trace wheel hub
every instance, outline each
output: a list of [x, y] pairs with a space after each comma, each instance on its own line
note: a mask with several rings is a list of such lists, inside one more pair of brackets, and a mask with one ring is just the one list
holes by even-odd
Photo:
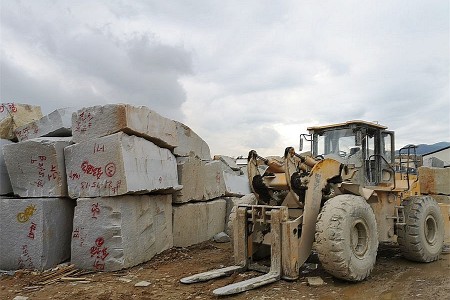
[[369, 233], [366, 223], [362, 220], [358, 220], [353, 223], [353, 225], [351, 231], [351, 242], [352, 250], [357, 257], [359, 258], [363, 258], [368, 249], [368, 244], [369, 240], [368, 231]]
[[424, 229], [425, 237], [426, 241], [431, 245], [435, 242], [437, 231], [437, 226], [435, 218], [431, 215], [429, 215], [426, 217]]

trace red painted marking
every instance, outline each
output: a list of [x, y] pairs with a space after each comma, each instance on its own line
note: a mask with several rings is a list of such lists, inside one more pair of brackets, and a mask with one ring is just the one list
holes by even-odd
[[96, 204], [92, 204], [91, 210], [92, 214], [92, 218], [93, 218], [97, 219], [97, 215], [101, 214], [100, 213], [100, 208], [98, 203], [94, 203]]
[[81, 165], [81, 167], [82, 171], [86, 174], [91, 174], [99, 179], [103, 173], [101, 167], [96, 167], [92, 165], [87, 161], [84, 161]]
[[109, 177], [113, 177], [115, 175], [116, 171], [116, 167], [114, 163], [112, 162], [108, 163], [105, 167], [105, 174]]

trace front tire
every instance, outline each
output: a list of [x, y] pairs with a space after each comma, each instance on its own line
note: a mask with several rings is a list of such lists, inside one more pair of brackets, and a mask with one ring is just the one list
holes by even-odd
[[437, 260], [443, 248], [444, 236], [444, 223], [439, 206], [435, 200], [429, 196], [414, 196], [403, 201], [405, 220], [406, 224], [398, 229], [398, 243], [402, 252], [404, 257], [412, 261], [425, 262], [429, 262]]
[[378, 245], [378, 236], [375, 216], [369, 204], [362, 197], [358, 196], [345, 194], [346, 195], [339, 195], [327, 201], [318, 217], [316, 225], [316, 245], [320, 261], [325, 270], [332, 275], [338, 278], [350, 281], [361, 281], [368, 277], [375, 264]]

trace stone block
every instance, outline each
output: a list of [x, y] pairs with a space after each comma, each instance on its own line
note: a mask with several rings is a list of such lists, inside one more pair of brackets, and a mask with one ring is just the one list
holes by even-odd
[[204, 179], [205, 183], [204, 200], [208, 200], [220, 197], [225, 196], [226, 192], [225, 182], [223, 176], [224, 170], [227, 166], [222, 162], [217, 160], [215, 160], [205, 163], [205, 172]]
[[42, 270], [51, 268], [64, 261], [70, 257], [70, 247], [74, 206], [75, 202], [66, 198], [31, 198], [25, 199], [1, 198], [0, 203], [0, 269], [6, 270], [27, 269], [35, 269]]
[[442, 168], [445, 166], [445, 162], [436, 157], [428, 157], [423, 159], [423, 166], [430, 167], [435, 167]]
[[12, 144], [5, 145], [3, 148], [4, 157], [14, 193], [21, 197], [63, 197], [67, 196], [67, 185], [64, 158], [64, 147], [71, 144], [71, 137], [48, 137], [46, 138], [38, 138]]
[[5, 139], [12, 140], [16, 139], [16, 134], [15, 136], [14, 130], [29, 123], [39, 119], [42, 117], [41, 107], [26, 104], [10, 103], [0, 103], [0, 138]]
[[155, 255], [173, 246], [172, 223], [172, 214], [171, 195], [127, 195], [115, 197], [89, 198], [81, 198], [77, 200], [74, 217], [71, 248], [72, 252], [71, 261], [77, 268], [102, 271], [114, 271], [134, 266], [149, 260]]
[[226, 228], [225, 232], [232, 237], [233, 233], [232, 227], [233, 225], [233, 221], [235, 217], [235, 213], [237, 205], [257, 205], [257, 200], [256, 196], [252, 193], [248, 193], [250, 194], [245, 195], [242, 197], [227, 197], [223, 198], [227, 202], [225, 220], [226, 224]]
[[201, 138], [191, 129], [187, 126], [179, 122], [175, 121], [178, 137], [179, 145], [174, 149], [173, 153], [177, 156], [185, 157], [190, 156], [194, 156], [206, 161], [211, 160], [211, 156], [209, 147], [207, 143]]
[[174, 246], [179, 247], [185, 247], [211, 239], [215, 234], [224, 231], [225, 223], [226, 201], [222, 199], [217, 199], [217, 200], [205, 202], [190, 203], [174, 206], [173, 207], [173, 232]]
[[146, 139], [135, 136], [130, 136], [122, 132], [88, 141], [69, 146], [65, 150], [68, 189], [70, 198], [113, 196], [134, 193], [146, 193], [159, 190], [166, 190], [178, 187], [177, 169], [176, 160], [172, 153], [167, 149], [161, 148]]
[[226, 190], [226, 195], [229, 196], [242, 196], [251, 193], [248, 177], [244, 175], [237, 175], [233, 173], [225, 172], [224, 173], [224, 179]]
[[13, 142], [9, 140], [4, 139], [0, 139], [0, 195], [5, 195], [9, 194], [14, 192], [13, 191], [10, 180], [9, 176], [4, 159], [3, 154], [3, 146], [5, 145], [12, 144]]
[[220, 160], [226, 164], [228, 166], [234, 171], [239, 171], [241, 170], [239, 166], [236, 163], [235, 159], [232, 158], [232, 157], [220, 155], [215, 155], [214, 158], [214, 160]]
[[199, 158], [193, 156], [189, 157], [176, 157], [178, 173], [178, 183], [183, 186], [181, 190], [176, 192], [173, 197], [173, 203], [183, 203], [188, 202], [193, 200], [198, 201], [203, 200], [205, 188], [205, 183], [204, 179], [205, 173], [205, 167], [203, 161]]
[[437, 194], [450, 195], [450, 168], [441, 168], [423, 167], [419, 167], [418, 170], [420, 189], [421, 193], [426, 194]]
[[213, 160], [205, 164], [205, 174], [204, 178], [205, 182], [205, 187], [204, 200], [212, 199], [224, 196], [240, 196], [251, 193], [250, 188], [248, 182], [247, 176], [241, 175], [236, 175], [226, 164], [219, 160]]
[[450, 246], [450, 204], [439, 203], [440, 211], [441, 209], [441, 214], [443, 218], [444, 224], [444, 244]]
[[441, 195], [431, 194], [433, 195], [429, 195], [433, 198], [439, 203], [445, 204], [449, 204], [450, 206], [450, 196], [446, 195]]
[[174, 121], [164, 117], [144, 106], [134, 106], [127, 104], [109, 104], [102, 106], [95, 106], [81, 109], [72, 115], [72, 131], [74, 143], [77, 143], [113, 134], [121, 131], [131, 135], [139, 136], [151, 141], [161, 147], [172, 149], [179, 146], [176, 125]]
[[226, 201], [227, 205], [226, 212], [226, 223], [228, 220], [230, 215], [233, 208], [234, 207], [240, 205], [255, 205], [257, 204], [257, 200], [256, 196], [252, 193], [248, 193], [250, 194], [245, 195], [242, 197], [226, 197], [222, 198]]
[[38, 137], [67, 137], [72, 135], [71, 127], [72, 121], [72, 113], [77, 110], [74, 108], [62, 108], [56, 110], [49, 114], [37, 120], [15, 129], [15, 133], [19, 141], [22, 141]]

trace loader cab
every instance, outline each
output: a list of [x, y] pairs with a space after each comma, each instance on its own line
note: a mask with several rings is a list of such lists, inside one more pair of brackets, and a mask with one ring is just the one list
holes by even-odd
[[355, 173], [351, 178], [351, 182], [364, 186], [387, 185], [393, 182], [395, 173], [393, 168], [395, 157], [394, 148], [394, 133], [386, 130], [387, 127], [377, 124], [364, 121], [350, 121], [344, 123], [322, 126], [308, 128], [311, 145], [311, 152], [314, 157], [323, 158], [331, 158], [336, 160], [347, 166], [347, 171]]

